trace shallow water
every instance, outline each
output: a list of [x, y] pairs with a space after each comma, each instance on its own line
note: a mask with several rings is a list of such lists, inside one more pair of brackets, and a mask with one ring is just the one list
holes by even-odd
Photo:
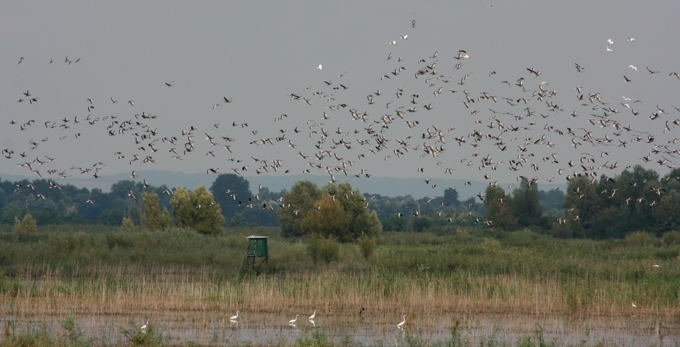
[[[396, 324], [402, 317], [368, 316], [326, 316], [319, 311], [313, 324], [306, 319], [307, 315], [301, 316], [294, 327], [287, 323], [293, 316], [241, 312], [238, 324], [230, 323], [227, 317], [234, 313], [224, 315], [174, 312], [165, 312], [147, 316], [101, 315], [73, 316], [82, 333], [82, 340], [92, 342], [97, 345], [108, 345], [124, 343], [127, 339], [125, 331], [135, 334], [147, 318], [156, 330], [171, 344], [190, 342], [205, 345], [292, 345], [301, 340], [312, 340], [315, 332], [322, 333], [325, 338], [335, 343], [350, 345], [381, 345], [400, 346], [415, 341], [433, 344], [451, 341], [452, 337], [451, 328], [454, 321], [460, 322], [457, 331], [464, 345], [478, 345], [493, 342], [497, 344], [514, 345], [529, 338], [535, 343], [541, 338], [548, 342], [555, 341], [560, 345], [591, 345], [602, 344], [620, 346], [680, 345], [680, 324], [676, 321], [660, 321], [635, 316], [610, 318], [599, 317], [575, 320], [562, 317], [545, 317], [537, 318], [520, 315], [487, 315], [435, 317], [408, 317], [404, 330], [397, 329]], [[66, 317], [49, 316], [45, 317], [25, 317], [7, 316], [2, 318], [3, 327], [10, 320], [15, 334], [23, 334], [45, 328], [50, 336], [58, 338], [65, 334], [62, 324]]]

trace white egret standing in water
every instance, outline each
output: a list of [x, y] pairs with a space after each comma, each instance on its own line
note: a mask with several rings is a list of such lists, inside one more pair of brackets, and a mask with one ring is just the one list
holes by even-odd
[[289, 325], [294, 326], [296, 326], [296, 323], [299, 316], [299, 314], [296, 314], [295, 318], [290, 320], [289, 323]]
[[314, 320], [316, 316], [316, 309], [313, 314], [310, 316], [308, 318], [309, 323], [312, 324], [313, 327], [316, 327], [315, 321]]
[[230, 317], [230, 323], [234, 324], [238, 324], [239, 313], [238, 309], [235, 315]]
[[142, 333], [146, 334], [148, 328], [149, 320], [147, 319], [146, 323], [141, 326], [140, 329]]
[[406, 314], [403, 314], [403, 318], [402, 321], [397, 324], [397, 328], [401, 330], [402, 330], [405, 324], [406, 320]]

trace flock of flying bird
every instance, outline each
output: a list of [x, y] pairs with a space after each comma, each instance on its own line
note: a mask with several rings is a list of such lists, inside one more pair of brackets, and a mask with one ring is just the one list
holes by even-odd
[[[415, 59], [399, 55], [412, 53], [407, 50], [409, 34], [401, 34], [398, 39], [388, 41], [383, 70], [376, 73], [376, 86], [364, 93], [351, 83], [347, 73], [338, 74], [334, 79], [321, 79], [318, 85], [287, 92], [297, 111], [273, 114], [271, 127], [256, 129], [247, 122], [229, 119], [228, 123], [194, 124], [173, 131], [163, 128], [163, 115], [138, 109], [134, 98], [121, 102], [115, 114], [99, 112], [101, 102], [92, 97], [84, 97], [82, 113], [67, 116], [9, 120], [9, 124], [28, 139], [26, 143], [2, 147], [2, 158], [20, 166], [33, 176], [54, 179], [82, 176], [100, 177], [109, 160], [127, 163], [132, 179], [139, 180], [139, 170], [152, 167], [163, 160], [184, 160], [193, 156], [213, 158], [216, 165], [204, 168], [206, 174], [232, 173], [237, 175], [324, 174], [333, 183], [345, 176], [372, 177], [370, 165], [381, 161], [387, 166], [396, 161], [413, 160], [413, 174], [422, 176], [424, 183], [439, 190], [437, 177], [455, 176], [458, 171], [470, 170], [487, 184], [496, 185], [503, 180], [526, 179], [532, 183], [546, 182], [561, 183], [580, 175], [593, 179], [639, 164], [666, 170], [675, 168], [680, 150], [676, 133], [680, 123], [680, 107], [673, 105], [648, 104], [643, 100], [626, 96], [610, 101], [606, 93], [586, 86], [574, 86], [571, 90], [560, 92], [544, 79], [540, 69], [533, 66], [521, 67], [518, 73], [504, 75], [500, 70], [474, 71], [467, 68], [475, 53], [461, 48], [451, 57], [443, 57], [436, 49]], [[75, 143], [85, 132], [118, 139], [127, 146], [93, 163], [65, 166], [66, 158], [50, 153], [52, 141]], [[633, 83], [637, 79], [667, 78], [680, 81], [678, 72], [657, 70], [648, 66], [643, 70], [631, 63], [624, 71], [621, 83]], [[42, 100], [29, 89], [18, 91], [18, 102], [30, 108]], [[219, 96], [210, 107], [216, 112], [227, 109], [235, 100], [228, 96]], [[620, 151], [633, 151], [633, 147], [646, 153], [643, 157], [621, 159]], [[575, 74], [586, 74], [590, 67], [571, 61]], [[608, 38], [604, 54], [616, 54], [613, 40]], [[175, 88], [180, 82], [172, 81], [159, 82], [159, 88]], [[110, 96], [104, 108], [108, 110], [120, 101]], [[281, 151], [293, 152], [296, 160], [282, 159]], [[320, 63], [316, 68], [325, 77], [328, 69]], [[66, 57], [65, 64], [76, 64], [81, 60]], [[51, 136], [31, 136], [33, 132], [55, 134]], [[629, 37], [625, 44], [634, 45], [636, 40]], [[17, 63], [26, 64], [29, 60], [21, 57]], [[302, 115], [316, 115], [304, 120]]]

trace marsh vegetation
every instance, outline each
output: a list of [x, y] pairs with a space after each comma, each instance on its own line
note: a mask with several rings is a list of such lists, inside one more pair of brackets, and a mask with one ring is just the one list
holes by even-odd
[[[647, 327], [637, 335], [630, 329], [621, 329], [630, 335], [654, 337], [654, 326], [660, 325], [666, 336], [680, 336], [680, 269], [677, 265], [680, 248], [676, 232], [665, 233], [662, 239], [646, 233], [635, 233], [624, 239], [598, 241], [555, 238], [525, 230], [508, 232], [491, 229], [454, 229], [440, 233], [383, 233], [379, 241], [371, 246], [341, 243], [310, 251], [313, 241], [281, 238], [276, 228], [239, 229], [213, 237], [175, 228], [165, 231], [124, 231], [118, 228], [79, 227], [75, 229], [60, 226], [25, 235], [0, 232], [0, 297], [4, 328], [3, 345], [20, 345], [19, 337], [57, 339], [64, 334], [59, 322], [72, 319], [71, 330], [80, 324], [79, 341], [97, 344], [131, 344], [134, 338], [121, 332], [149, 318], [163, 333], [162, 343], [194, 342], [194, 338], [178, 341], [170, 321], [211, 332], [217, 340], [206, 343], [223, 344], [230, 340], [224, 333], [236, 334], [237, 329], [270, 329], [281, 332], [284, 346], [316, 339], [298, 330], [298, 335], [285, 335], [280, 324], [300, 313], [308, 315], [317, 310], [327, 343], [340, 344], [330, 326], [348, 326], [352, 332], [366, 325], [392, 333], [403, 312], [408, 314], [409, 335], [426, 345], [450, 340], [449, 328], [459, 321], [458, 332], [471, 333], [474, 323], [485, 319], [500, 327], [521, 319], [530, 327], [496, 344], [516, 344], [521, 337], [537, 338], [535, 325], [553, 326], [547, 323], [562, 319], [577, 328], [592, 320], [610, 321], [602, 327], [637, 321], [636, 328]], [[270, 262], [247, 272], [240, 269], [246, 247], [245, 235], [269, 235]], [[95, 328], [104, 321], [111, 325], [107, 340], [98, 340]], [[238, 309], [246, 317], [239, 327], [230, 326], [227, 318]], [[314, 254], [324, 260], [325, 248], [338, 253], [327, 261], [313, 261]], [[272, 341], [244, 340], [243, 344], [268, 344]], [[379, 340], [358, 339], [360, 344], [375, 344]], [[399, 343], [410, 344], [403, 335]], [[492, 329], [480, 336], [491, 337]], [[253, 337], [264, 335], [254, 331]]]

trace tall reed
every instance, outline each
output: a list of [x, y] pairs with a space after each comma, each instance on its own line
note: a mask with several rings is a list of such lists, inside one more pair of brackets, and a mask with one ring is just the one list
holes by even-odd
[[445, 235], [400, 233], [384, 234], [370, 258], [365, 258], [356, 244], [340, 244], [338, 261], [313, 263], [305, 241], [281, 239], [275, 230], [257, 230], [270, 236], [270, 258], [259, 274], [242, 276], [239, 271], [245, 250], [247, 230], [212, 238], [183, 230], [132, 233], [119, 231], [91, 232], [58, 230], [40, 233], [30, 240], [16, 240], [10, 237], [0, 237], [0, 249], [12, 251], [12, 258], [4, 257], [0, 269], [0, 313], [16, 315], [128, 314], [182, 310], [231, 312], [236, 309], [276, 313], [321, 310], [327, 315], [353, 314], [363, 307], [368, 314], [398, 316], [403, 312], [425, 316], [446, 312], [465, 314], [481, 313], [588, 316], [619, 316], [631, 314], [677, 315], [680, 307], [680, 269], [676, 266], [680, 245], [637, 245], [621, 240], [596, 241], [584, 240], [559, 240], [526, 231], [512, 233], [485, 231]]

